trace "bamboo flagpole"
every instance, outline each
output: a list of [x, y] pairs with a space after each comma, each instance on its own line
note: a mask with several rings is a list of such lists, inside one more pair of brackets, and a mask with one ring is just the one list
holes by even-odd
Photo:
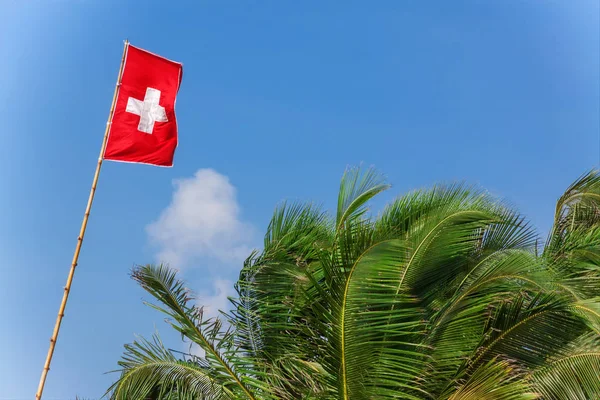
[[62, 301], [60, 305], [47, 356], [36, 395], [36, 400], [41, 400], [46, 378], [49, 370], [57, 340], [61, 323], [68, 298], [84, 237], [94, 197], [107, 143], [108, 138], [119, 89], [121, 83], [126, 55], [129, 44], [128, 40], [125, 40], [124, 48], [117, 80], [112, 102], [101, 148], [88, 200], [79, 234], [66, 284], [64, 290]]

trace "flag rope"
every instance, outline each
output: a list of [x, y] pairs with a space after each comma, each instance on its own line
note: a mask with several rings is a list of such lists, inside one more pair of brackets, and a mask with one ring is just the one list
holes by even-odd
[[94, 197], [106, 147], [109, 133], [123, 72], [126, 55], [129, 44], [128, 40], [125, 40], [124, 48], [115, 89], [102, 144], [88, 200], [79, 234], [66, 284], [64, 288], [63, 296], [58, 313], [49, 348], [36, 395], [36, 400], [41, 400], [46, 379], [52, 359], [65, 309], [78, 260]]

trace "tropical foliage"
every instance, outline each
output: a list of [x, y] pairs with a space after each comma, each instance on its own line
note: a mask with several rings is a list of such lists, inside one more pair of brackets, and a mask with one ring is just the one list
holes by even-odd
[[171, 326], [206, 352], [201, 361], [190, 363], [176, 358], [157, 337], [128, 344], [121, 363], [120, 377], [107, 393], [112, 399], [403, 399], [502, 400], [525, 399], [600, 399], [600, 175], [594, 170], [574, 182], [557, 202], [554, 224], [545, 244], [520, 214], [479, 188], [459, 184], [438, 186], [405, 194], [392, 202], [375, 218], [368, 213], [367, 202], [389, 187], [374, 170], [349, 169], [341, 181], [336, 212], [332, 215], [311, 204], [284, 204], [275, 210], [264, 240], [263, 249], [247, 258], [236, 285], [237, 297], [232, 300], [232, 311], [216, 319], [207, 319], [175, 272], [166, 266], [141, 266], [134, 269], [133, 278], [154, 298], [150, 305], [168, 316]]

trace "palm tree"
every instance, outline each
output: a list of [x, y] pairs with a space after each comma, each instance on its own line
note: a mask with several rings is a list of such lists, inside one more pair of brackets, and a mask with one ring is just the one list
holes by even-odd
[[480, 189], [462, 184], [439, 185], [398, 197], [376, 217], [371, 217], [366, 206], [369, 200], [389, 187], [375, 170], [348, 169], [341, 180], [336, 214], [331, 216], [312, 204], [284, 204], [275, 210], [266, 234], [262, 251], [252, 253], [245, 262], [235, 287], [238, 298], [231, 299], [233, 311], [218, 318], [206, 319], [182, 280], [168, 266], [136, 266], [132, 277], [157, 301], [149, 305], [169, 316], [171, 326], [207, 353], [198, 363], [180, 361], [168, 351], [157, 336], [126, 345], [118, 380], [108, 391], [112, 399], [403, 399], [498, 399], [600, 399], [600, 175], [593, 171], [577, 180], [558, 201], [554, 225], [544, 246], [538, 246], [538, 235], [520, 214]]

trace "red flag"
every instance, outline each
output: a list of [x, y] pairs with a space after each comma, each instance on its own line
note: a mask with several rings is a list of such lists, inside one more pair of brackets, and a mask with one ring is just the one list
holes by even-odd
[[182, 64], [168, 60], [139, 48], [129, 45], [127, 51], [122, 77], [109, 133], [104, 159], [110, 160], [172, 167], [174, 154], [178, 141], [177, 125], [175, 113], [175, 102], [182, 78]]

